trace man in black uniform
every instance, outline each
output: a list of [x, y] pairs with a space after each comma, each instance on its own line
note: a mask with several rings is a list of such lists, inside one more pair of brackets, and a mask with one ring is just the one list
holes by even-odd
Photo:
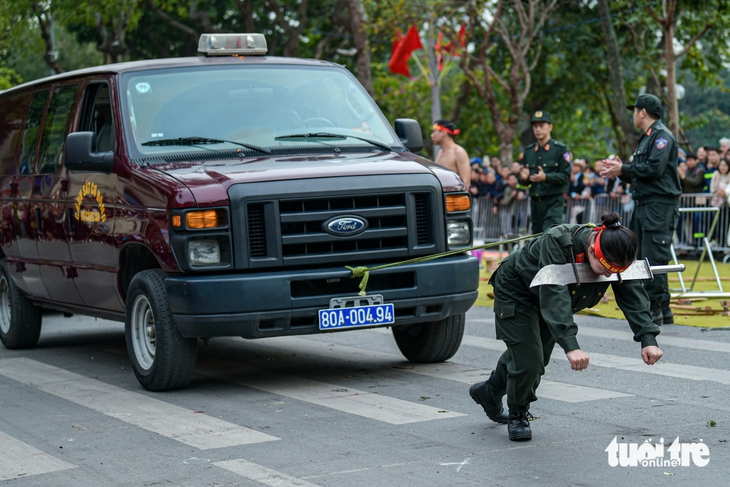
[[[643, 132], [631, 163], [622, 163], [620, 159], [603, 160], [604, 169], [600, 174], [605, 177], [620, 177], [625, 180], [629, 180], [635, 207], [630, 227], [636, 234], [639, 240], [638, 257], [648, 258], [651, 265], [666, 265], [671, 258], [671, 244], [679, 216], [679, 197], [682, 191], [678, 170], [678, 149], [674, 136], [661, 121], [662, 103], [655, 95], [643, 94], [638, 97], [635, 104], [626, 108], [633, 110], [634, 125]], [[673, 314], [669, 306], [670, 298], [666, 274], [658, 275], [651, 281], [645, 281], [645, 287], [651, 302], [652, 321], [658, 325], [674, 323]]]
[[537, 143], [529, 145], [525, 150], [520, 173], [520, 178], [523, 185], [528, 186], [531, 206], [532, 232], [538, 233], [542, 232], [552, 225], [562, 224], [566, 206], [565, 193], [567, 193], [571, 174], [571, 167], [572, 157], [566, 145], [551, 138], [551, 132], [553, 128], [551, 115], [547, 112], [541, 111], [535, 111], [531, 120], [534, 135], [537, 139]]

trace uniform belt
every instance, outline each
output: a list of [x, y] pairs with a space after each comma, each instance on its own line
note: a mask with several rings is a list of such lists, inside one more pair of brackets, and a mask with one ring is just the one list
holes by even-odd
[[562, 194], [553, 194], [551, 195], [536, 195], [529, 197], [533, 200], [535, 200], [539, 202], [544, 202], [542, 201], [548, 200], [552, 198], [561, 197], [564, 195]]

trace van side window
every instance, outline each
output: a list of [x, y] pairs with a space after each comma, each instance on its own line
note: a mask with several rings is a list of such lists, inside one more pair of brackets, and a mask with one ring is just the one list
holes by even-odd
[[60, 161], [63, 154], [63, 148], [68, 130], [68, 124], [74, 101], [77, 90], [77, 85], [60, 87], [55, 89], [51, 100], [45, 122], [41, 143], [39, 158], [39, 173], [44, 174], [57, 172], [60, 167]]
[[23, 133], [21, 157], [19, 161], [19, 165], [18, 174], [31, 174], [35, 168], [36, 150], [37, 143], [40, 130], [40, 126], [47, 99], [49, 94], [49, 90], [44, 90], [36, 93], [33, 97]]
[[95, 83], [89, 85], [86, 90], [84, 101], [83, 115], [80, 130], [94, 132], [95, 135], [94, 140], [95, 143], [94, 152], [105, 152], [114, 151], [115, 145], [115, 133], [114, 129], [109, 86], [105, 83]]
[[13, 175], [17, 174], [17, 163], [18, 151], [21, 145], [24, 123], [31, 97], [31, 93], [25, 92], [13, 95], [9, 94], [4, 96], [0, 96], [0, 175]]

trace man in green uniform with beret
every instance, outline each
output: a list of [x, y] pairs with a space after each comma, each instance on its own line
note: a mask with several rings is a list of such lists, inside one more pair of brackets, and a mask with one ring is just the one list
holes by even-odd
[[[679, 216], [679, 197], [682, 191], [678, 170], [678, 149], [675, 138], [668, 128], [661, 121], [662, 103], [655, 95], [643, 94], [638, 96], [635, 104], [626, 107], [633, 111], [634, 125], [643, 132], [631, 163], [624, 163], [619, 159], [603, 161], [604, 168], [600, 175], [607, 177], [620, 177], [631, 184], [632, 197], [635, 203], [635, 208], [630, 227], [636, 234], [639, 240], [638, 257], [648, 258], [651, 265], [666, 265], [671, 258], [671, 244]], [[670, 296], [666, 275], [658, 275], [651, 281], [643, 282], [651, 302], [652, 320], [657, 325], [674, 323], [673, 314], [670, 308]]]
[[571, 173], [571, 167], [572, 157], [566, 145], [550, 137], [553, 127], [551, 114], [544, 111], [535, 111], [531, 119], [533, 131], [538, 143], [529, 145], [524, 152], [520, 177], [522, 184], [529, 187], [529, 192], [531, 208], [532, 233], [538, 233], [542, 232], [552, 225], [561, 224], [565, 213], [566, 203], [564, 195], [568, 190]]

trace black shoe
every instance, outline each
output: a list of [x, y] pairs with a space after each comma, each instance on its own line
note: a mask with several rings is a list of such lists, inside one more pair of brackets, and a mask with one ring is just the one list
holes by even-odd
[[533, 417], [528, 411], [526, 407], [523, 407], [514, 412], [511, 409], [509, 416], [508, 429], [509, 439], [512, 441], [528, 441], [532, 439], [532, 434], [529, 419]]
[[[664, 316], [662, 311], [662, 307], [661, 303], [657, 302], [652, 302], [650, 307], [651, 315], [651, 319], [654, 324], [661, 327], [664, 323]], [[673, 320], [673, 314], [672, 317]]]
[[509, 422], [509, 416], [504, 410], [501, 400], [495, 397], [490, 389], [488, 380], [486, 381], [474, 384], [469, 388], [469, 393], [472, 398], [477, 404], [481, 405], [488, 418], [497, 423], [506, 424]]
[[670, 303], [671, 302], [667, 301], [662, 303], [661, 307], [662, 317], [662, 324], [674, 324], [674, 317], [672, 309], [670, 307]]

